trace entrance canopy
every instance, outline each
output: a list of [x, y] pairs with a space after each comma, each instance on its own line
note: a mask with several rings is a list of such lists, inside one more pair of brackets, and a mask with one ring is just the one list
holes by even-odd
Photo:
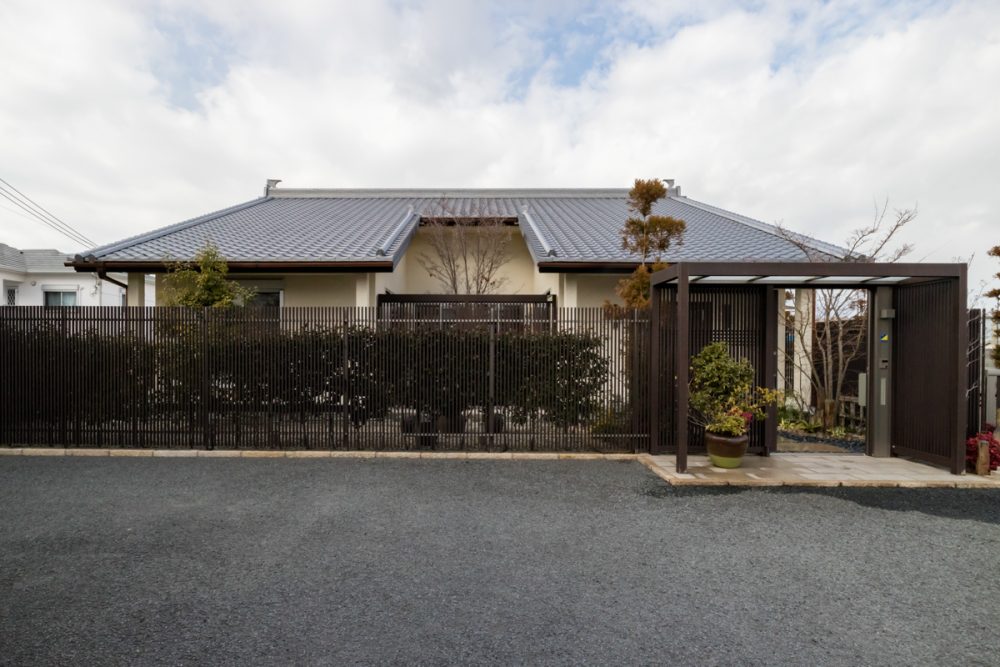
[[[701, 432], [688, 422], [690, 361], [704, 346], [717, 341], [727, 342], [733, 354], [748, 359], [757, 371], [757, 384], [777, 388], [779, 291], [790, 288], [869, 290], [868, 455], [905, 455], [950, 467], [956, 475], [964, 470], [964, 443], [966, 432], [967, 265], [961, 264], [834, 262], [771, 263], [759, 262], [680, 262], [652, 275], [652, 356], [651, 360], [652, 452], [676, 451], [678, 471], [686, 471], [688, 447], [701, 447]], [[751, 448], [765, 456], [775, 449], [777, 430], [775, 408], [767, 420], [751, 431]]]
[[965, 264], [881, 263], [847, 262], [747, 262], [741, 263], [692, 262], [676, 264], [653, 274], [651, 281], [654, 288], [675, 285], [684, 280], [691, 285], [765, 285], [789, 288], [869, 288], [888, 285], [908, 285], [945, 279], [964, 280], [967, 268]]

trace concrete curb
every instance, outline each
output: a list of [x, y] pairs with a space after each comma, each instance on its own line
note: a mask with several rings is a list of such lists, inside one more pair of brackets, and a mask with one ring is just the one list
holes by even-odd
[[259, 450], [205, 450], [189, 449], [179, 450], [141, 449], [112, 449], [90, 448], [71, 449], [55, 448], [0, 448], [0, 456], [133, 457], [178, 458], [246, 458], [250, 459], [269, 458], [312, 459], [320, 458], [391, 459], [466, 460], [591, 460], [634, 461], [641, 455], [620, 453], [610, 454], [592, 453], [520, 452], [438, 452], [390, 451]]
[[1000, 489], [1000, 478], [986, 479], [973, 476], [956, 476], [955, 480], [881, 480], [877, 479], [811, 480], [790, 478], [748, 479], [733, 479], [681, 476], [661, 467], [647, 454], [625, 454], [534, 452], [430, 452], [394, 451], [252, 450], [175, 450], [76, 448], [0, 448], [0, 456], [93, 457], [213, 458], [236, 458], [259, 459], [265, 458], [306, 459], [346, 458], [353, 459], [491, 460], [525, 461], [534, 460], [619, 461], [638, 461], [669, 485], [679, 487], [734, 487], [739, 488], [788, 487], [811, 488], [909, 488], [918, 489], [933, 488]]
[[955, 475], [955, 480], [907, 480], [877, 479], [811, 480], [790, 478], [782, 479], [729, 479], [686, 476], [682, 477], [661, 467], [647, 454], [641, 454], [635, 459], [671, 486], [684, 487], [723, 487], [746, 488], [774, 487], [827, 488], [839, 487], [850, 488], [904, 488], [915, 489], [938, 488], [985, 489], [1000, 490], [1000, 479], [984, 479], [979, 477]]

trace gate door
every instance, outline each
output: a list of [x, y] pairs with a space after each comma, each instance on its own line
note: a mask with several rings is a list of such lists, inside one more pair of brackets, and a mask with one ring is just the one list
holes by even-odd
[[964, 438], [967, 414], [966, 355], [968, 327], [964, 290], [956, 289], [955, 281], [945, 280], [896, 287], [891, 392], [891, 440], [893, 453], [947, 466], [956, 474], [964, 470]]

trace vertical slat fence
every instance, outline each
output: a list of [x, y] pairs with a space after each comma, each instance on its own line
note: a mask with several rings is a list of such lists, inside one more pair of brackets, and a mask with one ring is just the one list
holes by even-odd
[[386, 303], [374, 308], [295, 308], [233, 309], [34, 307], [0, 308], [0, 446], [151, 448], [502, 451], [645, 451], [649, 441], [649, 314], [643, 311], [609, 313], [600, 308], [555, 308], [551, 303], [494, 300], [488, 303]]

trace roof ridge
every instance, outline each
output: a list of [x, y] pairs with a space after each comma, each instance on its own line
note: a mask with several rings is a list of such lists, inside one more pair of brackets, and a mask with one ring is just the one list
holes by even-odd
[[183, 230], [228, 214], [240, 211], [270, 200], [272, 197], [258, 197], [258, 198], [180, 222], [136, 235], [117, 242], [98, 247], [79, 253], [74, 258], [77, 262], [86, 259], [99, 259], [98, 254], [103, 255], [129, 248], [135, 245], [157, 239], [177, 231]]
[[841, 247], [792, 230], [785, 230], [787, 234], [782, 234], [779, 227], [753, 218], [683, 196], [679, 196], [670, 198], [680, 203], [727, 218], [734, 222], [745, 225], [757, 230], [787, 241], [793, 239], [809, 246], [813, 249], [836, 258], [841, 258], [849, 255], [849, 250]]
[[436, 198], [463, 197], [467, 198], [484, 197], [538, 198], [563, 196], [604, 198], [611, 197], [626, 197], [629, 192], [628, 188], [293, 188], [286, 189], [271, 189], [268, 195], [275, 198]]

